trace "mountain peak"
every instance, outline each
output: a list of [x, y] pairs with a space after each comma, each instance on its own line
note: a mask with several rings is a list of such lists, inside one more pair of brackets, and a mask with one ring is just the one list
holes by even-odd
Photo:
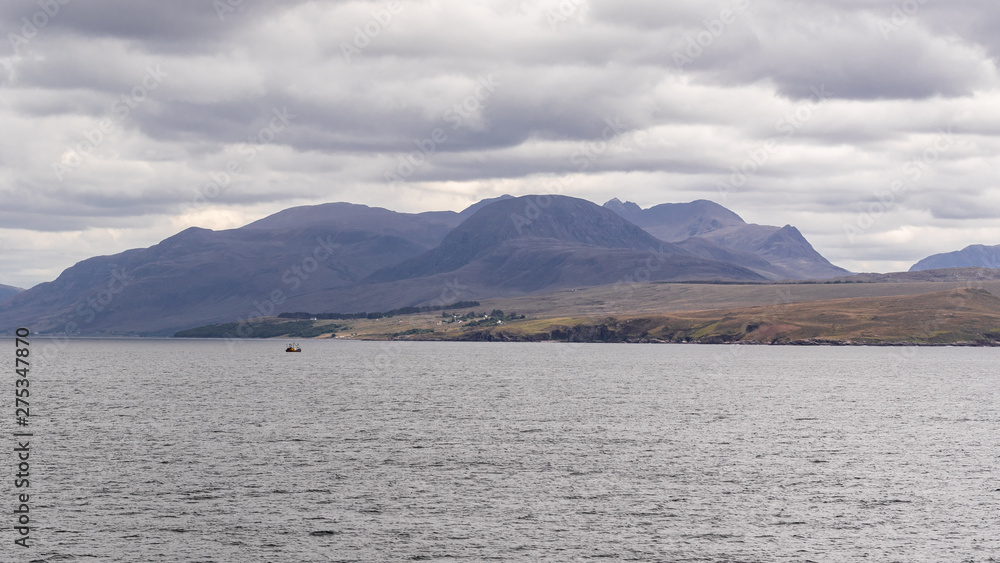
[[632, 202], [621, 203], [619, 199], [615, 198], [605, 203], [604, 207], [651, 233], [662, 240], [676, 242], [728, 227], [746, 225], [739, 216], [723, 206], [707, 200], [698, 200], [687, 203], [664, 203], [644, 210]]
[[761, 275], [742, 266], [696, 256], [681, 247], [658, 239], [613, 211], [582, 199], [559, 195], [520, 196], [496, 202], [481, 209], [449, 233], [438, 246], [417, 257], [374, 273], [363, 281], [368, 284], [397, 283], [407, 280], [426, 279], [433, 285], [458, 278], [471, 287], [492, 287], [494, 291], [522, 293], [555, 288], [618, 283], [635, 275], [637, 268], [647, 268], [652, 279], [715, 280], [763, 280]]
[[0, 284], [0, 301], [3, 301], [25, 290], [17, 287]]
[[980, 244], [974, 244], [966, 247], [962, 250], [932, 255], [919, 261], [910, 268], [911, 272], [935, 269], [970, 267], [977, 267], [993, 269], [1000, 269], [1000, 245], [992, 246]]
[[614, 213], [585, 200], [561, 195], [525, 196], [500, 200], [482, 208], [447, 234], [438, 247], [410, 261], [374, 274], [372, 279], [384, 281], [451, 271], [495, 250], [509, 241], [541, 240], [556, 241], [562, 244], [656, 252], [665, 249], [669, 252], [686, 253], [671, 245], [663, 243], [640, 228]]
[[[291, 208], [235, 230], [187, 229], [148, 248], [128, 250], [117, 255], [88, 258], [65, 270], [57, 279], [0, 300], [0, 330], [30, 323], [40, 331], [133, 334], [171, 334], [183, 328], [275, 313], [280, 309], [306, 311], [372, 311], [432, 302], [455, 294], [451, 287], [462, 287], [463, 298], [485, 299], [555, 289], [618, 284], [641, 277], [647, 281], [735, 280], [750, 281], [847, 273], [830, 265], [806, 243], [797, 229], [749, 225], [728, 209], [709, 201], [660, 205], [646, 210], [616, 198], [601, 206], [586, 200], [558, 195], [488, 198], [462, 211], [399, 212], [343, 202]], [[106, 289], [118, 271], [128, 274], [128, 282], [102, 310], [80, 309], [78, 304]], [[72, 318], [79, 325], [71, 329], [63, 320]], [[669, 241], [688, 241], [682, 247]]]
[[616, 197], [603, 204], [603, 207], [613, 211], [624, 218], [628, 219], [642, 213], [642, 208], [633, 202], [629, 201], [623, 202]]
[[459, 213], [462, 217], [467, 217], [473, 214], [482, 208], [493, 203], [513, 198], [510, 194], [505, 194], [500, 196], [481, 200], [471, 205]]

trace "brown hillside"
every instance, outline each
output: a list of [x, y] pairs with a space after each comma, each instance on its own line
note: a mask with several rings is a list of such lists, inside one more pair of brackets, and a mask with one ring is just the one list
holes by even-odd
[[932, 344], [965, 343], [990, 344], [1000, 341], [1000, 298], [982, 289], [957, 289], [920, 295], [852, 298], [732, 309], [678, 312], [664, 315], [617, 316], [600, 318], [566, 317], [528, 321], [466, 335], [465, 339], [492, 340], [654, 341], [721, 343], [726, 342], [769, 343], [845, 343], [872, 344], [897, 343]]

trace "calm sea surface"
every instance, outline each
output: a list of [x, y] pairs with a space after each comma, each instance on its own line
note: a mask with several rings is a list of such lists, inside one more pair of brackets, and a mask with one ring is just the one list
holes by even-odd
[[[792, 348], [679, 345], [603, 345], [306, 341], [300, 354], [283, 353], [285, 342], [79, 340], [41, 355], [46, 340], [35, 339], [32, 378], [32, 486], [35, 546], [24, 561], [432, 561], [518, 560], [523, 561], [1000, 561], [1000, 381], [997, 349]], [[4, 521], [5, 553], [14, 534]]]

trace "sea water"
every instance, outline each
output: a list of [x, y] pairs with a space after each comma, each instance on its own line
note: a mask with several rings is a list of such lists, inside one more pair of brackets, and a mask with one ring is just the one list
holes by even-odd
[[[808, 348], [751, 346], [304, 341], [301, 353], [284, 353], [285, 341], [139, 340], [76, 340], [51, 344], [36, 338], [31, 390], [33, 548], [3, 548], [26, 561], [526, 561], [993, 561], [1000, 557], [1000, 464], [997, 363], [1000, 350], [964, 348]], [[5, 524], [5, 545], [13, 546], [14, 532]], [[11, 485], [3, 501], [11, 512], [14, 497]]]

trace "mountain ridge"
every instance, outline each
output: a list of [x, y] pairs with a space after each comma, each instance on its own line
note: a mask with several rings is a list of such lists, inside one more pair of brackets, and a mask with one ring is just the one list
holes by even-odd
[[908, 271], [912, 272], [937, 269], [974, 267], [994, 269], [1000, 269], [1000, 245], [991, 246], [979, 244], [974, 244], [957, 251], [935, 254], [927, 257], [914, 264]]
[[24, 291], [24, 289], [8, 285], [0, 284], [0, 302], [4, 301], [10, 298], [19, 293]]
[[689, 241], [689, 246], [696, 246], [703, 256], [730, 254], [738, 265], [750, 268], [770, 279], [825, 279], [851, 274], [848, 270], [833, 265], [814, 249], [801, 233], [793, 226], [776, 227], [746, 223], [739, 215], [716, 203], [706, 200], [697, 200], [687, 203], [661, 204], [645, 209], [631, 202], [622, 203], [617, 197], [603, 205], [662, 240], [683, 243]]
[[[725, 247], [707, 238], [680, 244], [660, 239], [606, 206], [567, 196], [503, 196], [475, 203], [460, 212], [400, 213], [386, 209], [342, 202], [290, 208], [235, 229], [216, 231], [192, 226], [152, 246], [84, 260], [62, 272], [59, 277], [0, 302], [1, 331], [26, 322], [41, 332], [157, 335], [204, 324], [234, 321], [291, 310], [381, 310], [455, 300], [521, 295], [562, 288], [594, 286], [634, 281], [762, 281], [796, 273], [770, 264], [762, 252], [787, 244], [811, 247], [796, 229], [769, 228], [764, 238], [783, 233], [752, 253]], [[728, 227], [744, 225], [738, 215], [710, 202], [656, 206], [646, 223], [655, 226], [682, 210], [704, 210], [709, 215], [690, 218], [695, 232], [710, 236]], [[639, 206], [620, 204], [626, 214]]]
[[[565, 242], [609, 248], [658, 252], [665, 248], [677, 254], [686, 254], [674, 245], [660, 241], [613, 213], [582, 199], [553, 195], [550, 204], [532, 220], [521, 215], [533, 196], [503, 200], [481, 208], [445, 236], [440, 245], [428, 252], [375, 277], [376, 281], [393, 281], [410, 277], [446, 272], [462, 266], [484, 253], [508, 240], [533, 238], [559, 240]], [[593, 214], [584, 213], [589, 208], [593, 209]]]

